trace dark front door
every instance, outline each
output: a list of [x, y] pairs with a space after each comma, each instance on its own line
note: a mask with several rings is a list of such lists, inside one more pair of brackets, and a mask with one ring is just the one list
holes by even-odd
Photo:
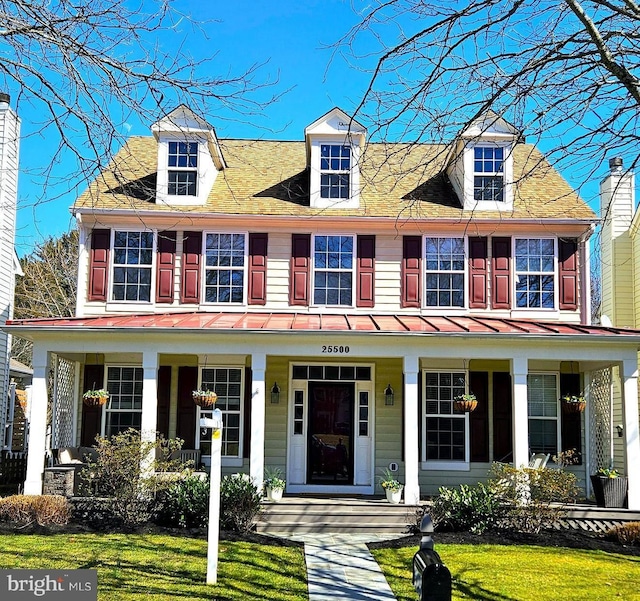
[[309, 382], [309, 407], [307, 484], [347, 485], [353, 483], [353, 423], [354, 383]]

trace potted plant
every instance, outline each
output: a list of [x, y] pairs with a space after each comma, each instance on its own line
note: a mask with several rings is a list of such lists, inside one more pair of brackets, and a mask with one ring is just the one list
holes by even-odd
[[286, 484], [283, 472], [278, 468], [265, 468], [265, 477], [263, 482], [263, 486], [267, 497], [270, 501], [277, 502], [281, 500]]
[[217, 399], [217, 395], [215, 392], [208, 390], [195, 390], [191, 393], [195, 404], [203, 408], [208, 408], [212, 407], [215, 403]]
[[454, 405], [455, 409], [459, 412], [471, 412], [475, 410], [477, 406], [477, 400], [475, 395], [471, 393], [458, 395], [454, 399]]
[[562, 396], [561, 398], [563, 409], [566, 413], [580, 413], [584, 411], [586, 407], [586, 401], [584, 397], [580, 395], [571, 395], [567, 394]]
[[104, 389], [91, 389], [83, 393], [83, 403], [87, 406], [102, 406], [107, 402], [109, 395], [108, 391]]
[[396, 479], [394, 473], [388, 469], [384, 469], [382, 476], [379, 476], [379, 481], [381, 486], [385, 491], [387, 501], [392, 504], [399, 504], [401, 500], [404, 486]]
[[614, 468], [611, 467], [607, 468], [600, 468], [596, 473], [590, 477], [594, 494], [596, 498], [597, 505], [601, 507], [621, 508], [625, 506], [626, 502], [628, 482], [627, 477], [620, 476], [619, 472]]

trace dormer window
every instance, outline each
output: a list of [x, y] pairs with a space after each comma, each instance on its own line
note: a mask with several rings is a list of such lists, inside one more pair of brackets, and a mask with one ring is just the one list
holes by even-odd
[[168, 194], [178, 196], [197, 196], [198, 142], [170, 142], [168, 144]]
[[479, 201], [498, 201], [502, 202], [504, 199], [504, 175], [503, 170], [504, 152], [504, 148], [500, 147], [485, 147], [482, 146], [474, 148], [474, 200]]
[[320, 185], [320, 198], [348, 199], [350, 195], [351, 150], [349, 146], [345, 145], [321, 144], [320, 163], [321, 178]]

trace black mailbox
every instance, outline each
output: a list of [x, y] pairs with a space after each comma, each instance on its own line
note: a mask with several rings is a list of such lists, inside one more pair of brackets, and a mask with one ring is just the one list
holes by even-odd
[[419, 596], [419, 601], [451, 601], [451, 574], [438, 555], [433, 549], [433, 541], [430, 535], [434, 530], [430, 516], [424, 515], [420, 527], [423, 536], [420, 545], [420, 549], [413, 557], [413, 585]]

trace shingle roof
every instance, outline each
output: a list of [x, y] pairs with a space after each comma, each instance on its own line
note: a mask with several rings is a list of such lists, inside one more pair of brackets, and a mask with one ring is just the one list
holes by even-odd
[[[218, 176], [205, 205], [184, 207], [154, 203], [156, 181], [157, 143], [154, 137], [131, 137], [125, 146], [115, 156], [109, 169], [78, 198], [74, 209], [104, 209], [161, 210], [200, 213], [294, 216], [353, 216], [469, 219], [471, 212], [463, 210], [444, 171], [449, 155], [449, 147], [436, 144], [421, 144], [417, 145], [374, 143], [367, 144], [361, 164], [361, 201], [358, 209], [317, 209], [309, 206], [308, 178], [304, 141], [219, 140], [228, 166]], [[510, 213], [487, 211], [473, 213], [474, 219], [490, 218], [551, 219], [595, 219], [595, 214], [533, 145], [517, 144], [514, 150], [514, 208]]]

